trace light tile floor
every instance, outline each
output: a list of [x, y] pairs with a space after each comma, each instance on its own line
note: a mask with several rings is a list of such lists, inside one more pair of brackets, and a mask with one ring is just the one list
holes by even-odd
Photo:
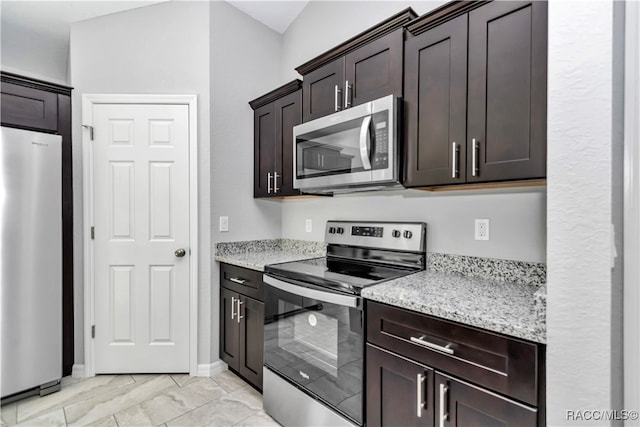
[[0, 425], [5, 426], [101, 426], [107, 427], [144, 426], [279, 426], [276, 422], [263, 411], [262, 395], [230, 371], [225, 371], [212, 378], [187, 376], [183, 374], [163, 375], [101, 375], [90, 378], [63, 377], [61, 391], [42, 397], [32, 397], [2, 406], [0, 410]]

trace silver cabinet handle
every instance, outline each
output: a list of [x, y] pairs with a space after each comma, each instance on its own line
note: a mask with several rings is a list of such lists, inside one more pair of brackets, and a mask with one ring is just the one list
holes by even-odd
[[243, 284], [247, 281], [245, 279], [241, 279], [232, 277], [228, 279], [230, 281], [239, 284]]
[[341, 107], [340, 109], [339, 95], [342, 91], [340, 90], [338, 85], [335, 85], [334, 100], [335, 100], [334, 107], [334, 111], [340, 111]]
[[236, 301], [235, 297], [232, 296], [231, 301], [231, 320], [233, 320], [235, 316], [235, 309]]
[[441, 383], [440, 386], [440, 404], [439, 409], [440, 427], [444, 427], [444, 423], [448, 420], [448, 412], [445, 411], [445, 406], [448, 389], [446, 385]]
[[478, 155], [477, 151], [479, 150], [479, 141], [478, 143], [474, 137], [472, 140], [472, 176], [474, 177], [478, 176], [479, 169], [478, 164]]
[[424, 336], [419, 337], [421, 338], [412, 337], [411, 336], [410, 341], [421, 345], [428, 348], [433, 349], [452, 355], [454, 354], [454, 350], [451, 348], [451, 344], [448, 344], [445, 346], [438, 345], [427, 341], [424, 341]]
[[458, 146], [457, 146], [456, 142], [452, 142], [452, 178], [456, 178], [458, 176], [457, 161]]
[[345, 87], [344, 104], [344, 108], [350, 108], [351, 106], [350, 92], [352, 88], [349, 84], [348, 79], [345, 83]]
[[237, 309], [236, 314], [237, 322], [240, 323], [240, 320], [245, 317], [241, 315], [241, 304], [243, 304], [239, 297], [236, 301], [237, 303]]
[[424, 399], [423, 394], [425, 378], [426, 378], [425, 374], [419, 373], [418, 372], [416, 381], [417, 383], [417, 417], [422, 418], [422, 409], [426, 409], [426, 405]]
[[369, 115], [364, 118], [360, 131], [360, 155], [364, 170], [371, 170], [371, 164], [369, 158], [368, 137], [369, 139], [369, 129], [371, 121], [371, 115]]
[[279, 189], [277, 185], [277, 179], [281, 176], [276, 172], [274, 172], [274, 187], [273, 192], [276, 193], [280, 190]]
[[269, 171], [268, 176], [268, 193], [269, 195], [272, 191], [271, 183], [272, 175]]

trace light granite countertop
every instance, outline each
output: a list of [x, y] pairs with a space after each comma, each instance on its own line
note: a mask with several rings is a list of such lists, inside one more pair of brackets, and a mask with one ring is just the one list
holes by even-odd
[[322, 257], [326, 256], [326, 245], [321, 242], [304, 241], [285, 239], [275, 239], [271, 240], [265, 240], [217, 243], [214, 258], [217, 261], [263, 272], [266, 265]]
[[541, 343], [546, 343], [546, 287], [527, 284], [511, 283], [439, 272], [424, 271], [363, 289], [362, 296], [367, 299], [423, 313], [515, 337]]
[[[368, 299], [446, 319], [515, 337], [541, 343], [546, 343], [546, 268], [543, 264], [443, 254], [429, 253], [427, 257], [427, 270], [363, 289], [362, 297]], [[326, 256], [326, 245], [322, 242], [315, 242], [285, 239], [262, 240], [216, 243], [214, 260], [263, 272], [265, 265]]]

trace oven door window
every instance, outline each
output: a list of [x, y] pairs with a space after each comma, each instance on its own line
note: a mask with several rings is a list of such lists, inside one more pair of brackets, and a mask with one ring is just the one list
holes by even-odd
[[362, 311], [357, 309], [301, 297], [266, 285], [265, 298], [265, 365], [269, 368], [297, 385], [358, 423], [362, 423], [363, 347]]

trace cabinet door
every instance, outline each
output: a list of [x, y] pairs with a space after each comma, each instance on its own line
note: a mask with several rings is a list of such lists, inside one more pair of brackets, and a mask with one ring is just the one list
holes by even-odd
[[264, 304], [251, 298], [241, 296], [241, 302], [239, 310], [240, 316], [240, 364], [238, 370], [240, 374], [258, 388], [262, 390], [262, 382], [264, 358], [263, 359], [264, 347]]
[[[344, 91], [343, 109], [348, 102], [350, 106], [359, 105], [372, 100], [392, 94], [401, 97], [403, 85], [402, 63], [403, 59], [403, 29], [401, 28], [372, 42], [346, 55], [345, 60], [345, 80], [342, 84]], [[348, 81], [350, 88], [345, 85]]]
[[466, 144], [467, 38], [467, 15], [463, 15], [406, 41], [405, 46], [405, 126], [406, 132], [405, 145], [405, 186], [422, 186], [451, 184], [465, 181]]
[[507, 399], [478, 387], [457, 380], [436, 372], [435, 379], [435, 417], [436, 425], [443, 427], [455, 426], [474, 427], [506, 426], [521, 427], [535, 427], [537, 420], [537, 410]]
[[58, 130], [58, 95], [55, 93], [10, 83], [3, 82], [1, 90], [1, 122], [8, 125], [25, 127], [37, 130], [53, 131], [54, 132]]
[[[342, 108], [342, 104], [344, 100], [342, 89], [344, 85], [344, 57], [336, 59], [336, 60], [314, 70], [303, 77], [303, 121], [305, 122], [328, 115]], [[336, 92], [336, 88], [341, 91], [338, 95]]]
[[367, 388], [366, 405], [366, 420], [368, 426], [432, 426], [434, 418], [433, 395], [433, 371], [427, 367], [414, 363], [367, 344], [366, 377]]
[[238, 370], [240, 357], [240, 327], [236, 316], [239, 294], [221, 287], [220, 292], [220, 358], [232, 368]]
[[274, 189], [277, 196], [281, 196], [300, 195], [299, 190], [294, 190], [293, 185], [293, 149], [294, 145], [293, 136], [293, 127], [302, 122], [302, 91], [299, 90], [275, 101], [276, 126], [275, 127], [276, 141], [275, 148], [276, 152], [275, 159], [276, 161], [275, 170], [278, 176], [274, 181]]
[[275, 148], [276, 142], [275, 127], [276, 121], [275, 114], [274, 103], [269, 103], [259, 108], [254, 111], [254, 197], [258, 197], [273, 196], [273, 175], [275, 171]]
[[467, 161], [467, 181], [490, 181], [540, 178], [546, 176], [546, 85], [547, 3], [542, 1], [524, 2], [499, 2], [493, 2], [469, 12], [469, 64], [467, 158], [475, 161]]

